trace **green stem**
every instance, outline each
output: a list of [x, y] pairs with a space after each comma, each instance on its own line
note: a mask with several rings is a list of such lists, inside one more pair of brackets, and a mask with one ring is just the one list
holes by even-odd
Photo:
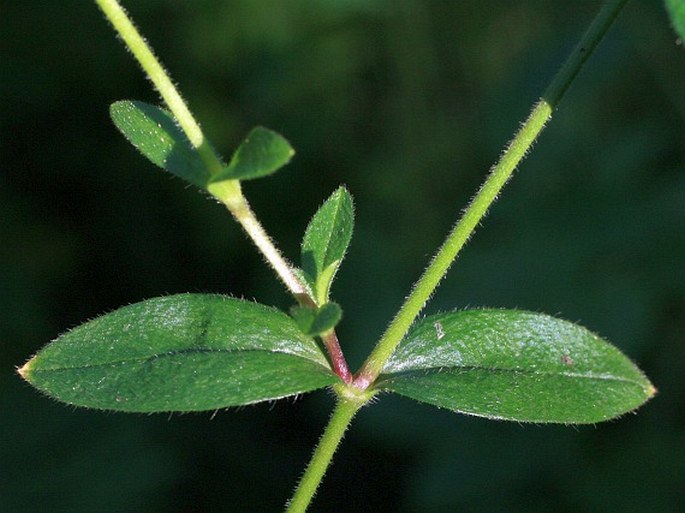
[[[211, 174], [216, 174], [224, 168], [220, 157], [209, 143], [187, 105], [165, 70], [117, 0], [95, 0], [96, 2], [148, 76], [172, 113], [191, 144], [198, 152]], [[271, 266], [293, 295], [298, 296], [306, 293], [306, 288], [292, 271], [292, 267], [281, 255], [255, 216], [243, 194], [238, 180], [221, 182], [221, 187], [211, 191], [226, 206], [250, 237]]]
[[215, 196], [227, 206], [232, 215], [248, 235], [277, 275], [285, 285], [293, 296], [300, 301], [304, 298], [310, 298], [307, 289], [294, 272], [293, 267], [281, 254], [251, 209], [245, 197], [241, 194], [238, 202], [229, 194]]
[[[224, 168], [220, 157], [208, 141], [184, 100], [150, 47], [145, 41], [125, 11], [117, 0], [95, 0], [98, 5], [132, 53], [154, 85], [167, 105], [191, 144], [198, 152], [210, 174], [216, 174]], [[293, 270], [293, 266], [283, 257], [253, 212], [247, 200], [243, 194], [238, 180], [227, 180], [210, 187], [209, 192], [225, 205], [250, 238], [280, 279], [298, 302], [305, 304], [316, 304], [315, 300]], [[351, 380], [351, 376], [336, 337], [327, 346], [337, 374], [348, 384]]]
[[362, 401], [341, 397], [318, 444], [312, 457], [296, 489], [292, 498], [287, 505], [286, 513], [304, 513], [311, 501], [326, 471], [330, 464], [334, 454], [355, 414], [368, 399]]
[[222, 168], [221, 160], [207, 142], [201, 129], [175, 86], [162, 66], [117, 0], [95, 0], [98, 5], [114, 27], [154, 85], [171, 111], [193, 147], [197, 149], [205, 162], [214, 174]]
[[541, 100], [535, 104], [531, 113], [508, 146], [480, 189], [431, 261], [357, 375], [354, 385], [363, 390], [372, 384], [436, 288], [463, 247], [518, 165], [530, 149], [583, 65], [606, 33], [627, 0], [610, 0], [605, 3], [580, 41], [545, 91]]

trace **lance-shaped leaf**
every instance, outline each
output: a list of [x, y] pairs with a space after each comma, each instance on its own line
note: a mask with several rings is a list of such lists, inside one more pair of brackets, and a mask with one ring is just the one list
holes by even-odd
[[329, 302], [319, 307], [296, 306], [291, 309], [291, 315], [305, 335], [317, 336], [332, 330], [340, 322], [342, 315], [342, 311], [339, 305], [333, 302]]
[[331, 283], [348, 247], [352, 235], [354, 220], [353, 203], [351, 195], [344, 187], [339, 187], [319, 209], [311, 220], [305, 232], [301, 248], [302, 268], [315, 295], [315, 299], [320, 305], [327, 302]]
[[681, 39], [685, 40], [685, 0], [664, 0], [674, 29]]
[[377, 387], [421, 401], [458, 412], [497, 419], [544, 423], [594, 423], [615, 417], [639, 407], [655, 393], [654, 387], [636, 366], [616, 348], [583, 327], [542, 314], [508, 310], [471, 310], [427, 317], [416, 324], [385, 365]]
[[212, 178], [211, 182], [218, 182], [235, 179], [242, 180], [252, 179], [270, 175], [288, 163], [295, 152], [287, 140], [277, 133], [264, 127], [256, 127], [248, 135], [232, 156], [230, 163], [222, 171]]
[[86, 323], [61, 336], [45, 347], [19, 371], [27, 381], [50, 396], [70, 404], [92, 408], [140, 412], [209, 410], [270, 400], [306, 392], [329, 385], [338, 381], [314, 340], [302, 334], [294, 320], [278, 310], [254, 303], [216, 295], [184, 294], [153, 299], [125, 307]]
[[197, 151], [190, 144], [185, 135], [176, 124], [171, 114], [165, 110], [143, 102], [133, 101], [119, 101], [112, 104], [110, 108], [110, 114], [116, 126], [129, 141], [147, 158], [153, 163], [192, 184], [202, 188], [206, 187], [210, 178], [210, 174]]

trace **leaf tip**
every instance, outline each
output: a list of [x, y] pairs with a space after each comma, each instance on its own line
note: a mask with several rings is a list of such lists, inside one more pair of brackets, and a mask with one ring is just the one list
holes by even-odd
[[35, 357], [33, 357], [25, 363], [22, 367], [16, 369], [16, 371], [22, 378], [28, 382], [30, 382], [30, 374], [32, 370], [35, 361]]
[[340, 185], [334, 192], [331, 196], [336, 198], [340, 198], [344, 197], [345, 200], [350, 202], [351, 204], [352, 202], [352, 196], [348, 189], [345, 185]]
[[110, 104], [109, 109], [109, 115], [116, 125], [122, 115], [133, 106], [134, 102], [130, 100], [119, 100]]
[[129, 103], [132, 103], [128, 100], [118, 100], [113, 102], [112, 102], [109, 107], [110, 112], [115, 111], [119, 108]]

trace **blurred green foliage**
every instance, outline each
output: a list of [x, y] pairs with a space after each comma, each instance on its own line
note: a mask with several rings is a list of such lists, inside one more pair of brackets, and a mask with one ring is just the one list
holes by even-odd
[[[109, 103], [126, 98], [155, 102], [155, 94], [91, 1], [28, 0], [3, 3], [0, 25], [0, 478], [0, 512], [164, 512], [277, 511], [288, 497], [325, 422], [333, 400], [325, 394], [209, 415], [139, 416], [74, 410], [39, 396], [12, 372], [33, 352], [61, 332], [99, 314], [142, 299], [177, 292], [221, 292], [288, 309], [291, 301], [223, 208], [145, 162], [116, 131], [108, 117]], [[578, 79], [550, 125], [429, 306], [427, 313], [467, 306], [517, 307], [554, 314], [585, 325], [615, 343], [642, 367], [661, 392], [636, 415], [592, 428], [523, 426], [464, 417], [388, 396], [359, 414], [313, 506], [313, 511], [487, 512], [676, 511], [685, 503], [685, 62], [685, 52], [670, 29], [661, 1], [636, 0], [629, 5]], [[339, 274], [334, 298], [345, 310], [338, 332], [354, 368], [361, 362], [459, 212], [597, 9], [599, 2], [520, 1], [254, 0], [150, 0], [124, 2], [178, 83], [217, 148], [227, 157], [251, 127], [260, 123], [286, 135], [298, 152], [290, 166], [273, 177], [245, 185], [246, 193], [266, 227], [293, 261], [308, 217], [341, 182], [356, 196], [357, 227], [348, 257]]]

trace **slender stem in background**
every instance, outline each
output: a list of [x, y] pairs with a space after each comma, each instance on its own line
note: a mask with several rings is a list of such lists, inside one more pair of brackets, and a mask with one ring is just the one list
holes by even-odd
[[296, 489], [292, 498], [287, 504], [286, 513], [304, 513], [311, 501], [319, 485], [348, 426], [356, 413], [364, 403], [356, 401], [352, 401], [341, 398], [336, 407], [308, 465]]
[[[196, 149], [210, 173], [215, 174], [223, 170], [223, 163], [220, 157], [209, 143], [187, 105], [165, 70], [117, 0], [95, 0], [97, 4], [116, 30], [159, 92], [191, 144]], [[269, 264], [297, 301], [304, 304], [315, 305], [315, 301], [294, 271], [292, 265], [285, 260], [254, 214], [243, 194], [238, 180], [228, 180], [220, 183], [209, 192], [225, 205], [250, 238]], [[333, 336], [324, 341], [336, 373], [348, 384], [351, 380], [351, 374], [334, 332]]]
[[363, 365], [354, 382], [358, 388], [364, 389], [373, 383], [392, 354], [414, 321], [485, 214], [541, 132], [558, 104], [585, 62], [592, 53], [615, 19], [627, 0], [610, 0], [605, 3], [584, 35], [555, 77], [513, 139], [506, 148], [499, 161], [492, 169], [486, 180], [442, 245], [392, 321], [374, 349]]

